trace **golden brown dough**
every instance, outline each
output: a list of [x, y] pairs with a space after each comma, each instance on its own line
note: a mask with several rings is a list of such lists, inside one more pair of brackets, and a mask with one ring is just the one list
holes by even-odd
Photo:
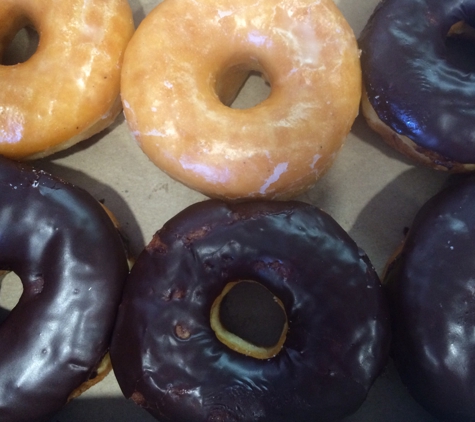
[[[358, 49], [353, 32], [333, 1], [287, 0], [269, 1], [257, 0], [198, 2], [191, 0], [165, 0], [154, 9], [139, 26], [126, 51], [121, 89], [125, 115], [134, 137], [151, 160], [171, 177], [209, 196], [227, 199], [238, 199], [250, 197], [283, 198], [294, 196], [311, 186], [333, 162], [357, 115], [361, 93], [361, 75]], [[252, 71], [260, 73], [270, 84], [271, 92], [268, 98], [254, 107], [238, 110], [228, 107], [246, 74]]]
[[125, 48], [134, 31], [132, 13], [127, 0], [90, 1], [79, 0], [1, 0], [0, 5], [0, 59], [16, 33], [27, 25], [33, 27], [39, 35], [39, 44], [35, 53], [25, 62], [10, 66], [0, 65], [0, 154], [13, 159], [32, 159], [39, 158], [69, 147], [80, 141], [88, 138], [109, 126], [121, 110], [119, 94], [121, 65]]

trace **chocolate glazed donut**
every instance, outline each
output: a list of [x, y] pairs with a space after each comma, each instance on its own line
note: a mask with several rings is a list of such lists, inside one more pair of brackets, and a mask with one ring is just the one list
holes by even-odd
[[[363, 105], [368, 101], [379, 119], [395, 132], [395, 136], [382, 136], [391, 144], [413, 158], [419, 159], [436, 168], [457, 171], [475, 170], [475, 68], [473, 57], [473, 45], [467, 55], [473, 58], [470, 66], [456, 64], [452, 52], [457, 50], [449, 48], [451, 38], [447, 36], [454, 26], [462, 21], [470, 26], [475, 27], [475, 0], [446, 0], [442, 1], [420, 0], [384, 0], [378, 5], [359, 38], [359, 43], [362, 51], [361, 60], [366, 93]], [[415, 144], [410, 148], [398, 139], [397, 135], [405, 136]]]
[[393, 332], [392, 355], [403, 381], [416, 400], [441, 421], [475, 422], [475, 338], [474, 334], [475, 320], [475, 179], [471, 178], [456, 185], [450, 186], [427, 202], [417, 214], [402, 248], [389, 265], [385, 278], [385, 287], [388, 291], [391, 305]]
[[[389, 337], [388, 312], [379, 280], [367, 257], [331, 217], [310, 205], [299, 202], [255, 202], [232, 204], [211, 200], [190, 206], [167, 222], [137, 259], [127, 282], [111, 347], [112, 364], [123, 393], [161, 421], [187, 422], [216, 421], [274, 421], [328, 421], [337, 419], [356, 410], [364, 400], [370, 387], [386, 362]], [[284, 308], [289, 327], [283, 331], [286, 340], [274, 356], [258, 358], [233, 350], [218, 339], [210, 324], [210, 314], [223, 290], [235, 282], [241, 285], [246, 281], [270, 291], [278, 305]], [[239, 293], [230, 302], [242, 300]], [[253, 289], [249, 301], [259, 293]]]
[[51, 415], [64, 405], [74, 390], [94, 376], [100, 362], [107, 353], [124, 282], [128, 273], [127, 261], [122, 241], [115, 227], [100, 204], [86, 192], [47, 174], [12, 162], [0, 157], [0, 270], [14, 271], [22, 281], [23, 291], [18, 303], [0, 326], [0, 421], [5, 422], [32, 422], [47, 421]]

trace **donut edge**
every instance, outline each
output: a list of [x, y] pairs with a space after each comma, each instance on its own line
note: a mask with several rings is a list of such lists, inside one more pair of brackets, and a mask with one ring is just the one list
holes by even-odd
[[462, 163], [454, 161], [435, 152], [418, 145], [407, 136], [399, 134], [381, 120], [372, 106], [365, 89], [363, 89], [361, 103], [362, 113], [371, 129], [378, 133], [387, 144], [395, 150], [402, 154], [413, 162], [440, 171], [446, 171], [450, 173], [458, 173], [471, 172], [475, 171], [475, 163]]
[[77, 135], [56, 145], [54, 145], [46, 149], [26, 156], [22, 158], [17, 158], [21, 161], [31, 161], [43, 158], [56, 153], [70, 148], [82, 141], [86, 140], [103, 131], [112, 125], [122, 110], [120, 95], [118, 95], [111, 107], [107, 112], [107, 113], [85, 130]]

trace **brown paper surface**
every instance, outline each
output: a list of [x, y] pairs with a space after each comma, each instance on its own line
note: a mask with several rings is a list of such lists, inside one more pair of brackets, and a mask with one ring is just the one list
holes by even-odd
[[[409, 226], [417, 210], [431, 196], [438, 191], [447, 179], [447, 175], [432, 170], [414, 166], [383, 143], [377, 134], [372, 132], [360, 115], [356, 121], [334, 165], [314, 188], [297, 198], [315, 205], [332, 215], [366, 252], [380, 275], [387, 260], [403, 238], [404, 229]], [[96, 198], [102, 200], [120, 221], [126, 236], [130, 239], [133, 252], [137, 254], [150, 240], [153, 234], [170, 218], [190, 204], [205, 199], [202, 195], [169, 178], [150, 162], [134, 141], [121, 114], [114, 124], [104, 132], [68, 150], [36, 162], [36, 167], [46, 170], [88, 190]], [[151, 422], [155, 420], [145, 411], [123, 397], [112, 372], [106, 379], [72, 402], [52, 418], [50, 422]], [[407, 394], [390, 361], [387, 369], [372, 387], [367, 400], [355, 414], [345, 419], [346, 422], [426, 422], [434, 420]], [[335, 0], [358, 36], [379, 0]], [[156, 0], [129, 0], [133, 11], [136, 26], [160, 2]], [[244, 104], [254, 101], [254, 96], [266, 88], [259, 85], [243, 90], [239, 100]]]

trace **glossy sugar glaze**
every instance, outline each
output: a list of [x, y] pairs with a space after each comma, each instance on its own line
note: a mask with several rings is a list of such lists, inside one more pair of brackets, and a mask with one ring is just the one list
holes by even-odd
[[[84, 0], [1, 0], [0, 5], [0, 154], [13, 159], [36, 158], [47, 155], [70, 146], [99, 132], [110, 125], [121, 110], [119, 94], [120, 76], [124, 51], [134, 31], [132, 12], [127, 0], [88, 1]], [[1, 64], [3, 54], [15, 35], [26, 26], [32, 27], [38, 33], [39, 41], [37, 51], [25, 62], [7, 66]]]

